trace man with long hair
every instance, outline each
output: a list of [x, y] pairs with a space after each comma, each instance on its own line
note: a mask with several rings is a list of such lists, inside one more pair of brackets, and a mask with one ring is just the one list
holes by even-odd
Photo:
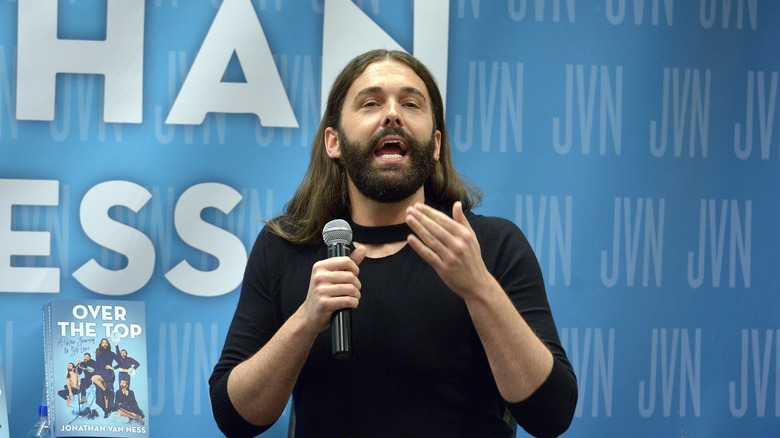
[[[311, 152], [311, 161], [302, 183], [279, 217], [272, 219], [258, 237], [248, 262], [239, 302], [221, 356], [209, 381], [212, 405], [218, 425], [227, 436], [255, 436], [277, 421], [292, 394], [295, 436], [381, 437], [388, 436], [512, 437], [514, 420], [534, 436], [555, 436], [569, 428], [577, 398], [576, 378], [558, 338], [537, 260], [521, 231], [509, 221], [472, 214], [481, 197], [478, 190], [460, 179], [452, 164], [441, 95], [432, 75], [416, 58], [399, 51], [375, 50], [354, 58], [335, 80]], [[352, 308], [352, 358], [341, 361], [332, 357], [329, 325], [333, 311]], [[345, 219], [352, 226], [354, 249], [349, 257], [329, 257], [321, 237], [323, 225], [335, 218]]]
[[96, 372], [92, 378], [93, 383], [97, 386], [96, 395], [99, 404], [104, 411], [104, 419], [111, 413], [114, 402], [114, 384], [116, 376], [114, 369], [114, 364], [119, 362], [119, 358], [111, 349], [111, 345], [107, 338], [102, 338], [96, 350]]

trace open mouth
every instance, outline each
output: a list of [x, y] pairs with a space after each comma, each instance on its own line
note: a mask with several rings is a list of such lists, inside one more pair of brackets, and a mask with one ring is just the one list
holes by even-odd
[[409, 149], [409, 146], [405, 139], [401, 136], [386, 136], [379, 141], [374, 149], [374, 155], [382, 161], [385, 162], [398, 162], [403, 160], [407, 154]]

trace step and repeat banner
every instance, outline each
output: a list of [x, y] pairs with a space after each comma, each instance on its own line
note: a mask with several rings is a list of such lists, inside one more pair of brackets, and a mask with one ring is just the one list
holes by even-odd
[[[424, 60], [446, 92], [446, 116], [456, 168], [485, 191], [478, 213], [508, 218], [523, 228], [542, 266], [556, 323], [579, 380], [579, 404], [568, 436], [765, 437], [780, 435], [780, 201], [780, 107], [780, 2], [757, 0], [432, 0], [198, 0], [0, 0], [0, 362], [4, 366], [11, 436], [21, 436], [35, 423], [44, 388], [41, 306], [51, 298], [120, 299], [146, 302], [149, 406], [144, 406], [152, 436], [221, 436], [211, 416], [207, 380], [220, 352], [237, 300], [246, 257], [265, 220], [281, 212], [303, 176], [325, 95], [336, 72], [353, 56], [376, 47], [406, 50]], [[288, 411], [266, 435], [286, 437]]]

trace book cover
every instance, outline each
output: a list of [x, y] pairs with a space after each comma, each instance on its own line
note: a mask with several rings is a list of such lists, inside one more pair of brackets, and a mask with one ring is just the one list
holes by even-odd
[[53, 299], [43, 307], [44, 352], [46, 367], [46, 389], [52, 435], [56, 437], [149, 437], [147, 363], [145, 309], [144, 302], [109, 300], [83, 300]]
[[0, 362], [0, 438], [9, 438], [8, 414], [7, 405], [6, 389], [5, 385], [3, 364]]

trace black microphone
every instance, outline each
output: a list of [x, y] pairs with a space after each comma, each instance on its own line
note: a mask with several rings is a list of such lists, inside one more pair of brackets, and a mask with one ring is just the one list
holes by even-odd
[[[347, 308], [334, 312], [331, 318], [332, 350], [333, 356], [337, 359], [347, 359], [351, 357], [351, 309]], [[327, 223], [324, 227], [322, 233], [324, 242], [327, 246], [327, 258], [333, 257], [348, 256], [350, 252], [349, 246], [352, 239], [352, 232], [351, 228], [347, 222], [341, 219], [336, 219]]]

